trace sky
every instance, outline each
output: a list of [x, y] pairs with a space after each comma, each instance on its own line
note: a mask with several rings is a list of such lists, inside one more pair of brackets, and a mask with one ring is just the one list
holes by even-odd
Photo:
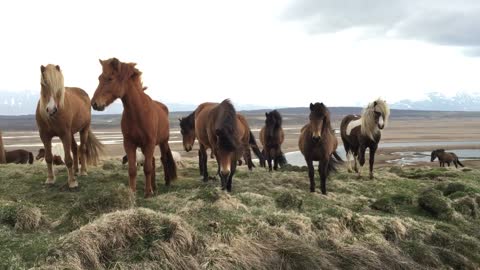
[[168, 103], [198, 104], [205, 101], [219, 101], [230, 97], [236, 104], [251, 104], [271, 107], [306, 106], [311, 102], [321, 101], [330, 106], [355, 106], [365, 104], [379, 97], [394, 102], [404, 99], [420, 100], [430, 92], [438, 92], [453, 97], [457, 92], [480, 93], [480, 0], [361, 0], [243, 0], [239, 1], [217, 0], [136, 1], [110, 0], [94, 1], [11, 0], [0, 3], [0, 91], [36, 91], [40, 89], [40, 65], [52, 64], [61, 65], [67, 86], [81, 87], [93, 96], [101, 69], [98, 59], [117, 58], [125, 62], [135, 62], [143, 74], [144, 85], [149, 86], [147, 93], [155, 99]]

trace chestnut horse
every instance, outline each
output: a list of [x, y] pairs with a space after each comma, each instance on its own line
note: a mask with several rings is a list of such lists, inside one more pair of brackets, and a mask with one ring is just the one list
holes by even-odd
[[302, 127], [298, 145], [301, 152], [304, 156], [308, 167], [308, 173], [310, 181], [310, 191], [315, 192], [314, 170], [313, 161], [319, 161], [318, 167], [321, 183], [321, 192], [326, 195], [326, 181], [331, 171], [336, 171], [336, 164], [342, 161], [336, 152], [336, 150], [338, 143], [334, 133], [331, 127], [329, 111], [325, 105], [318, 102], [314, 104], [310, 103], [310, 114], [309, 116], [310, 122], [303, 127]]
[[450, 163], [454, 163], [454, 164], [457, 169], [459, 164], [462, 168], [463, 167], [465, 166], [459, 161], [458, 157], [455, 153], [451, 152], [447, 152], [446, 153], [444, 149], [438, 149], [431, 152], [431, 162], [432, 162], [437, 158], [438, 158], [440, 167], [445, 167], [445, 163], [447, 163], [450, 168]]
[[162, 103], [152, 100], [148, 95], [144, 93], [145, 88], [142, 86], [141, 72], [136, 68], [134, 63], [125, 63], [120, 61], [116, 58], [100, 61], [102, 68], [102, 72], [99, 78], [99, 83], [91, 102], [93, 109], [100, 111], [117, 99], [121, 99], [124, 109], [121, 122], [121, 128], [123, 136], [124, 149], [128, 159], [129, 175], [129, 184], [132, 191], [136, 192], [136, 175], [137, 171], [136, 162], [136, 148], [140, 148], [145, 157], [144, 168], [145, 180], [144, 197], [150, 197], [156, 189], [155, 174], [155, 165], [154, 156], [155, 146], [158, 144], [161, 152], [161, 160], [164, 170], [164, 178], [166, 186], [170, 185], [171, 181], [177, 178], [176, 167], [168, 142], [169, 138], [169, 131], [168, 108]]
[[[62, 159], [61, 156], [53, 154], [53, 165], [63, 165], [65, 164]], [[40, 148], [38, 153], [35, 159], [38, 160], [44, 159], [45, 157], [45, 150], [44, 148]]]
[[[263, 147], [263, 153], [268, 164], [269, 171], [272, 171], [272, 159], [274, 163], [273, 168], [275, 170], [278, 170], [278, 165], [283, 166], [287, 163], [284, 155], [281, 149], [281, 146], [284, 141], [284, 132], [282, 126], [282, 118], [280, 114], [277, 110], [273, 110], [273, 111], [265, 113], [266, 118], [265, 122], [265, 126], [260, 130], [260, 140]], [[265, 167], [265, 162], [263, 162], [262, 167]]]
[[381, 131], [385, 126], [387, 124], [390, 112], [389, 108], [386, 102], [378, 98], [377, 100], [369, 104], [363, 111], [361, 116], [349, 115], [343, 118], [340, 126], [341, 136], [347, 157], [348, 167], [348, 171], [351, 172], [351, 166], [350, 162], [352, 153], [354, 158], [354, 169], [360, 178], [362, 169], [358, 170], [357, 165], [357, 160], [359, 161], [361, 168], [364, 165], [366, 148], [370, 149], [369, 167], [370, 171], [370, 179], [373, 179], [373, 169], [375, 154], [376, 151], [381, 138]]
[[19, 150], [5, 151], [5, 153], [6, 163], [23, 164], [33, 164], [34, 161], [32, 153], [26, 150], [21, 149], [17, 149]]
[[[62, 142], [64, 150], [65, 163], [68, 170], [68, 189], [77, 189], [79, 186], [74, 174], [78, 172], [78, 165], [79, 159], [81, 164], [81, 175], [87, 175], [87, 163], [92, 164], [96, 163], [102, 150], [103, 146], [90, 129], [91, 119], [90, 99], [87, 93], [83, 90], [79, 88], [69, 87], [64, 87], [64, 78], [59, 66], [50, 64], [46, 66], [41, 66], [41, 96], [36, 109], [36, 120], [41, 139], [44, 145], [48, 173], [46, 184], [53, 184], [55, 180], [52, 164], [53, 159], [51, 142], [53, 137], [58, 136]], [[80, 132], [80, 148], [79, 154], [74, 138], [74, 134]], [[74, 155], [72, 160], [71, 151]]]
[[1, 131], [0, 132], [0, 164], [5, 164], [6, 162], [5, 152], [4, 148], [3, 139]]
[[[252, 161], [250, 147], [261, 162], [264, 160], [257, 144], [254, 136], [250, 129], [250, 128], [246, 119], [243, 115], [237, 113], [237, 125], [241, 127], [242, 134], [240, 134], [240, 141], [243, 145], [243, 157], [250, 171], [255, 166]], [[198, 106], [196, 110], [187, 116], [179, 119], [184, 149], [187, 153], [192, 150], [196, 137], [196, 131], [195, 118], [196, 112], [208, 108], [210, 108], [219, 104], [206, 102]], [[203, 164], [203, 159], [207, 157], [202, 151], [199, 151], [199, 159], [200, 175], [204, 176], [204, 181], [208, 181], [208, 173], [204, 175], [204, 166], [200, 165]], [[204, 119], [199, 119], [200, 123], [205, 123]], [[241, 165], [241, 159], [238, 159], [238, 164]]]

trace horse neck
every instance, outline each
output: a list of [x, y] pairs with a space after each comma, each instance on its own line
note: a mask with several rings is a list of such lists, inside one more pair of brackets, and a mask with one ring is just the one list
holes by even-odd
[[138, 113], [147, 109], [147, 107], [145, 103], [148, 98], [148, 96], [142, 91], [141, 86], [138, 90], [136, 86], [130, 86], [130, 87], [126, 92], [124, 96], [121, 99], [124, 109], [127, 115], [131, 116], [133, 115], [137, 115], [140, 117], [143, 115]]

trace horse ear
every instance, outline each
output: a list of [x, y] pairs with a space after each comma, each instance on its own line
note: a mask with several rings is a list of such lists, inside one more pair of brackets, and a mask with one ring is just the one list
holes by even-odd
[[374, 101], [374, 108], [377, 104], [377, 101]]
[[314, 107], [313, 103], [310, 103], [310, 110], [313, 110], [313, 106]]
[[265, 116], [268, 117], [269, 113], [268, 115], [268, 112], [265, 112]]
[[56, 67], [57, 71], [61, 71], [60, 68], [59, 64], [58, 66], [57, 64]]
[[103, 61], [100, 59], [98, 59], [100, 64], [103, 66]]
[[46, 69], [45, 66], [41, 65], [41, 73], [44, 73]]

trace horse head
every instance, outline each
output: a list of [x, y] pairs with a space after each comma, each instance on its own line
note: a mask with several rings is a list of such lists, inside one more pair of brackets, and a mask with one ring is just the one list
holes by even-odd
[[312, 131], [312, 137], [313, 141], [318, 142], [322, 137], [330, 128], [330, 117], [329, 112], [326, 106], [322, 103], [316, 103], [314, 104], [310, 103], [310, 113], [309, 118]]

